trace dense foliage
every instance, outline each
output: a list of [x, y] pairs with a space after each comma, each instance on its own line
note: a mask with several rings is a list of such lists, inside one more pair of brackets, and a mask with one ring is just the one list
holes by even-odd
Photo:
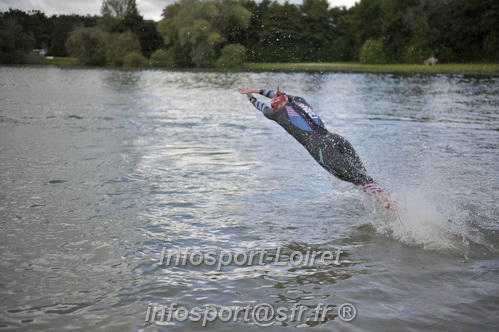
[[47, 49], [48, 55], [77, 57], [82, 64], [97, 65], [149, 64], [165, 67], [239, 67], [243, 61], [262, 62], [314, 62], [359, 61], [366, 63], [419, 63], [431, 56], [438, 58], [439, 62], [499, 62], [499, 0], [361, 0], [352, 8], [339, 7], [329, 8], [327, 0], [304, 0], [301, 5], [265, 0], [181, 0], [164, 8], [161, 22], [147, 21], [139, 14], [134, 0], [103, 0], [101, 16], [62, 15], [49, 17], [38, 11], [25, 12], [11, 9], [0, 14], [0, 63], [25, 63], [35, 59], [31, 53], [32, 49]]

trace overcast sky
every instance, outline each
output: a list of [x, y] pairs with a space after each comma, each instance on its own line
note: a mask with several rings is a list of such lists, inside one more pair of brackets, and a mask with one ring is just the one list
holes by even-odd
[[[16, 9], [20, 9], [24, 11], [33, 10], [39, 10], [43, 12], [48, 16], [55, 14], [59, 14], [100, 15], [102, 0], [14, 0], [0, 0], [0, 12], [7, 11], [9, 7]], [[166, 6], [177, 1], [175, 0], [136, 0], [137, 5], [139, 12], [145, 19], [149, 19], [159, 21], [163, 10]], [[351, 7], [360, 0], [328, 0], [330, 7], [341, 6]], [[290, 0], [289, 3], [302, 4], [303, 0]], [[277, 0], [282, 4], [286, 0]]]

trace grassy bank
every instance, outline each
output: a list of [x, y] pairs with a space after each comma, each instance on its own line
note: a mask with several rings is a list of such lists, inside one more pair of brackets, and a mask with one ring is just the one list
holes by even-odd
[[64, 66], [75, 66], [79, 65], [78, 61], [76, 58], [64, 57], [54, 57], [51, 59], [45, 57], [41, 57], [40, 59], [40, 63], [43, 64], [49, 65]]
[[[463, 63], [443, 64], [439, 64], [432, 66], [409, 64], [364, 64], [353, 62], [346, 62], [344, 63], [246, 63], [243, 69], [251, 71], [294, 71], [317, 72], [352, 71], [390, 72], [443, 72], [499, 74], [499, 64], [483, 63], [473, 63], [469, 64]], [[49, 59], [45, 58], [40, 58], [40, 63], [45, 65], [68, 66], [79, 66], [77, 58], [61, 57], [56, 57]], [[199, 68], [195, 70], [203, 70]]]
[[499, 74], [499, 64], [482, 63], [468, 64], [439, 64], [431, 66], [408, 64], [364, 64], [352, 62], [346, 63], [246, 63], [245, 68], [249, 70], [262, 71], [351, 71], [363, 71], [396, 72], [447, 72], [480, 73]]

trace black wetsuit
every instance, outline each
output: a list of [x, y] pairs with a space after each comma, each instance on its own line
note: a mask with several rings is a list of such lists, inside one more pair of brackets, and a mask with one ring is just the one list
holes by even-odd
[[[373, 179], [366, 174], [366, 171], [359, 157], [350, 143], [340, 135], [329, 132], [325, 127], [322, 121], [312, 108], [305, 100], [304, 98], [288, 95], [288, 101], [285, 106], [277, 109], [270, 108], [264, 103], [255, 99], [251, 99], [254, 106], [261, 111], [268, 118], [275, 121], [280, 125], [292, 136], [303, 145], [318, 163], [329, 172], [341, 180], [347, 181], [357, 185], [363, 186], [365, 191], [374, 194], [383, 191], [381, 187], [375, 183]], [[274, 90], [260, 90], [261, 95], [271, 98], [277, 92]]]

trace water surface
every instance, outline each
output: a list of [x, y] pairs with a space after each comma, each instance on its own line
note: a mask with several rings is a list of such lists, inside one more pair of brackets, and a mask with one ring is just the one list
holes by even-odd
[[[354, 320], [346, 323], [333, 310], [324, 321], [274, 321], [272, 331], [305, 326], [317, 331], [457, 330], [492, 331], [499, 328], [498, 188], [499, 77], [456, 74], [306, 73], [234, 73], [61, 69], [49, 67], [0, 67], [0, 159], [1, 291], [0, 328], [6, 330], [182, 331], [187, 330], [256, 331], [262, 328], [251, 321], [210, 322], [207, 328], [194, 321], [146, 322], [147, 311], [151, 306], [232, 307], [262, 304], [291, 308], [296, 302], [313, 308], [322, 303], [336, 307], [351, 302], [358, 312]], [[281, 127], [266, 119], [235, 89], [242, 85], [276, 88], [307, 98], [330, 130], [343, 135], [355, 146], [370, 173], [399, 200], [400, 221], [378, 209], [356, 187], [331, 177]], [[314, 261], [310, 266], [268, 264], [228, 265], [219, 270], [208, 265], [158, 266], [163, 248], [171, 250], [250, 252], [265, 249], [273, 258], [280, 249], [287, 259], [292, 252], [343, 250], [339, 266]]]

